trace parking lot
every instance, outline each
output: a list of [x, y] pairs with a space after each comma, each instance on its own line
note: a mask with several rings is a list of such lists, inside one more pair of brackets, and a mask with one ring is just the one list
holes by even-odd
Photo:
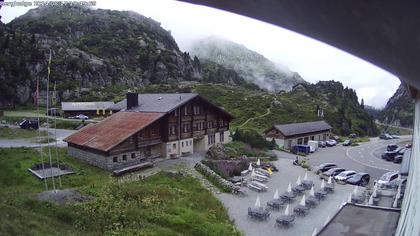
[[[357, 172], [365, 172], [371, 175], [371, 180], [380, 178], [385, 173], [389, 171], [399, 171], [401, 165], [386, 161], [380, 158], [377, 154], [383, 152], [388, 144], [397, 143], [401, 143], [400, 146], [410, 141], [412, 136], [401, 136], [401, 139], [385, 140], [381, 140], [377, 138], [371, 138], [371, 142], [362, 143], [358, 146], [351, 147], [347, 147], [340, 145], [332, 147], [321, 148], [317, 151], [307, 156], [308, 159], [311, 166], [315, 166], [322, 163], [331, 162], [335, 163], [340, 167], [344, 168], [347, 170], [353, 170]], [[296, 155], [278, 151], [273, 152], [280, 158], [295, 159]], [[298, 157], [301, 159], [304, 157]]]
[[[280, 171], [273, 173], [267, 185], [269, 188], [267, 192], [260, 193], [247, 189], [247, 196], [243, 197], [239, 197], [235, 195], [222, 193], [217, 196], [228, 210], [230, 217], [235, 220], [235, 224], [247, 235], [262, 235], [266, 236], [277, 235], [311, 235], [315, 228], [320, 229], [328, 218], [333, 216], [339, 209], [342, 203], [346, 201], [354, 186], [348, 185], [336, 185], [335, 192], [331, 194], [327, 195], [326, 199], [321, 201], [317, 207], [310, 210], [308, 215], [304, 217], [297, 217], [294, 226], [288, 229], [280, 228], [276, 227], [275, 219], [283, 213], [284, 209], [278, 211], [274, 210], [270, 211], [270, 218], [266, 221], [253, 220], [247, 216], [247, 209], [254, 206], [257, 196], [259, 196], [261, 201], [261, 206], [265, 207], [267, 201], [272, 200], [277, 187], [280, 195], [286, 191], [289, 183], [296, 186], [296, 181], [299, 175], [302, 179], [306, 171], [302, 167], [292, 165], [292, 161], [288, 159], [283, 158], [274, 162]], [[312, 172], [308, 172], [308, 179], [314, 181], [315, 186], [314, 189], [317, 190], [320, 188], [321, 182], [320, 178]], [[290, 206], [290, 214], [295, 206], [299, 204], [302, 196], [298, 196], [294, 202]], [[309, 190], [304, 193], [307, 197], [309, 194]]]
[[[302, 179], [306, 171], [302, 167], [291, 165], [296, 155], [278, 151], [273, 151], [280, 159], [274, 162], [280, 172], [274, 172], [267, 184], [269, 188], [268, 192], [258, 193], [248, 189], [246, 197], [240, 197], [229, 194], [219, 194], [217, 196], [223, 203], [228, 210], [231, 218], [234, 219], [236, 225], [247, 235], [262, 235], [266, 236], [275, 235], [312, 235], [315, 227], [318, 230], [322, 228], [327, 219], [335, 214], [343, 202], [345, 202], [350, 194], [354, 189], [354, 185], [337, 185], [334, 193], [327, 196], [325, 200], [321, 201], [320, 205], [310, 211], [306, 217], [297, 217], [293, 227], [286, 229], [276, 227], [275, 219], [283, 213], [284, 209], [279, 211], [271, 210], [270, 218], [266, 221], [260, 221], [249, 218], [247, 214], [247, 209], [254, 206], [257, 196], [259, 196], [261, 201], [261, 206], [265, 207], [267, 201], [272, 199], [277, 188], [280, 195], [286, 191], [289, 183], [296, 186], [296, 181], [299, 175]], [[400, 143], [401, 146], [405, 143], [411, 140], [411, 136], [404, 136], [397, 140], [381, 140], [377, 138], [372, 138], [370, 142], [363, 143], [358, 146], [350, 147], [345, 147], [341, 145], [333, 147], [321, 148], [317, 151], [307, 156], [310, 165], [313, 167], [326, 162], [334, 162], [339, 166], [348, 170], [353, 170], [357, 172], [365, 172], [371, 175], [371, 184], [375, 180], [380, 178], [383, 174], [389, 171], [398, 171], [401, 165], [385, 161], [377, 154], [384, 151], [389, 143]], [[320, 189], [321, 179], [311, 171], [308, 172], [308, 179], [314, 181], [315, 185], [315, 190]], [[301, 197], [298, 197], [290, 206], [291, 213], [295, 206], [299, 204]], [[309, 190], [304, 194], [308, 196]], [[298, 158], [302, 160], [303, 156]]]

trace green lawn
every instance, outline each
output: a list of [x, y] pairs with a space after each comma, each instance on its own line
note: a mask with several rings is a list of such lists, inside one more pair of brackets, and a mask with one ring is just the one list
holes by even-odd
[[[33, 138], [38, 136], [38, 130], [33, 130], [31, 129], [29, 130], [17, 128], [1, 127], [0, 128], [0, 139], [20, 139]], [[45, 131], [41, 131], [41, 136], [46, 136], [47, 134], [47, 132]]]
[[28, 172], [27, 168], [35, 163], [39, 163], [39, 155], [36, 150], [27, 148], [17, 149], [0, 149], [0, 229], [1, 235], [145, 235], [241, 235], [229, 219], [225, 208], [211, 193], [204, 189], [198, 181], [192, 177], [170, 176], [164, 173], [160, 173], [143, 181], [137, 181], [119, 184], [109, 173], [70, 158], [65, 153], [65, 149], [59, 149], [62, 162], [68, 164], [75, 170], [76, 174], [62, 177], [63, 187], [68, 188], [75, 188], [94, 197], [91, 201], [82, 203], [61, 205], [39, 201], [35, 199], [36, 194], [44, 190], [44, 182], [37, 179]]

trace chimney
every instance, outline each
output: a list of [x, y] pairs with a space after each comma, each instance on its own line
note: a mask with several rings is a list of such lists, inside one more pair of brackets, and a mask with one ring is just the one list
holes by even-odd
[[138, 93], [129, 92], [126, 94], [127, 102], [127, 110], [129, 110], [133, 108], [138, 106], [139, 105], [138, 102]]

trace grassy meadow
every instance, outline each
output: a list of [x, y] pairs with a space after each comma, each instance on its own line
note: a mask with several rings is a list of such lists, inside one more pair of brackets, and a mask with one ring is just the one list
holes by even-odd
[[[27, 168], [40, 161], [39, 153], [35, 149], [23, 148], [0, 149], [0, 229], [1, 235], [241, 235], [229, 219], [226, 210], [221, 203], [194, 178], [177, 175], [169, 175], [162, 172], [144, 180], [120, 183], [107, 172], [80, 162], [67, 156], [64, 149], [59, 149], [62, 163], [69, 165], [75, 170], [75, 174], [62, 177], [62, 184], [64, 188], [75, 188], [84, 194], [92, 196], [92, 200], [80, 203], [60, 205], [37, 200], [37, 193], [44, 191], [44, 182], [38, 179], [28, 172]], [[50, 179], [47, 183], [52, 186]]]

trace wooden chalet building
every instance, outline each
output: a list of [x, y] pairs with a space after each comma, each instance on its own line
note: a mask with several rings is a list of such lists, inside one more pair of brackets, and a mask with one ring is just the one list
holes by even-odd
[[328, 123], [324, 121], [314, 121], [316, 122], [293, 123], [289, 124], [275, 125], [264, 132], [266, 139], [270, 141], [274, 138], [277, 145], [282, 146], [286, 149], [291, 149], [294, 145], [301, 144], [308, 144], [308, 140], [323, 141], [328, 139], [330, 135], [332, 127]]
[[197, 151], [205, 151], [215, 143], [225, 143], [230, 142], [229, 123], [233, 117], [227, 112], [216, 106], [194, 93], [170, 94], [146, 94], [128, 93], [126, 99], [116, 104], [118, 112], [96, 124], [90, 124], [64, 140], [68, 143], [68, 150], [70, 155], [107, 170], [116, 170], [138, 164], [159, 157], [167, 158], [190, 154]]

